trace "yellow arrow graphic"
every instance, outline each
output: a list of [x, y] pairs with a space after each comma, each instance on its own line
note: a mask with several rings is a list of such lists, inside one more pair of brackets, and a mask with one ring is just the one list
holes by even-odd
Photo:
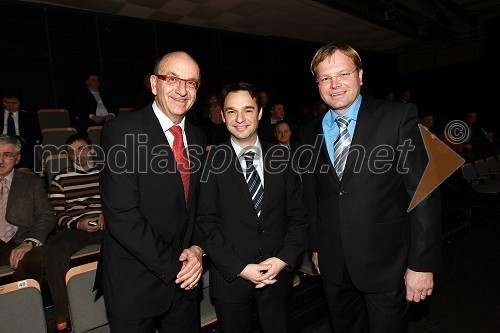
[[418, 124], [425, 146], [429, 159], [429, 161], [407, 211], [409, 212], [414, 208], [466, 161], [431, 133], [428, 130], [425, 126]]

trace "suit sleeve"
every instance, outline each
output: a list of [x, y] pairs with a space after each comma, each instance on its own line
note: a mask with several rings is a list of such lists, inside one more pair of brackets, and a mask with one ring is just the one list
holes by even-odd
[[[141, 198], [140, 179], [141, 175], [133, 166], [138, 162], [135, 158], [137, 154], [136, 147], [132, 144], [123, 144], [128, 133], [130, 138], [134, 132], [134, 124], [127, 126], [122, 122], [112, 120], [103, 129], [101, 141], [104, 152], [107, 158], [104, 169], [100, 174], [101, 197], [106, 220], [107, 231], [115, 241], [119, 243], [124, 250], [124, 255], [130, 255], [141, 263], [154, 274], [168, 284], [175, 278], [181, 267], [178, 257], [179, 255], [178, 244], [172, 244], [166, 241], [151, 225], [140, 210], [140, 202], [148, 198]], [[116, 147], [120, 148], [120, 153], [116, 153]], [[169, 216], [164, 216], [167, 221]]]
[[298, 174], [293, 170], [291, 162], [288, 168], [288, 172], [286, 186], [286, 212], [288, 221], [286, 233], [283, 242], [283, 247], [278, 253], [277, 257], [285, 262], [291, 267], [295, 266], [298, 257], [304, 249], [304, 242], [306, 237], [308, 225], [306, 218], [306, 211], [303, 205], [302, 198], [301, 184]]
[[209, 153], [206, 166], [209, 171], [207, 174], [207, 179], [202, 179], [200, 186], [200, 197], [198, 203], [198, 208], [196, 222], [196, 235], [210, 259], [218, 269], [223, 277], [230, 282], [236, 278], [247, 265], [233, 250], [231, 244], [226, 238], [222, 229], [218, 206], [218, 189], [216, 175], [210, 168], [213, 154]]
[[49, 201], [45, 188], [43, 181], [39, 177], [35, 177], [32, 186], [34, 205], [35, 215], [37, 220], [35, 224], [28, 234], [26, 238], [33, 238], [38, 240], [44, 244], [48, 235], [52, 231], [56, 224], [55, 220], [54, 213], [52, 206]]
[[[441, 260], [441, 211], [440, 194], [439, 189], [436, 189], [410, 212], [410, 225], [411, 241], [408, 262], [408, 267], [414, 271], [425, 272], [434, 272], [438, 270]], [[406, 166], [409, 172], [403, 173], [403, 181], [409, 198], [413, 198], [429, 160], [426, 152], [424, 143], [418, 127], [417, 114], [417, 109], [413, 104], [407, 104], [401, 120], [399, 135], [399, 146], [405, 146], [405, 141], [414, 145], [415, 149], [407, 152]]]

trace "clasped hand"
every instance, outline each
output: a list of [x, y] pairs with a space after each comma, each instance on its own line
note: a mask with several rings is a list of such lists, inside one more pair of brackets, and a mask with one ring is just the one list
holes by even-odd
[[258, 264], [248, 264], [239, 275], [241, 277], [255, 284], [255, 288], [259, 289], [272, 284], [276, 283], [276, 277], [279, 273], [287, 264], [280, 259], [275, 257], [272, 257], [265, 260]]
[[176, 277], [175, 283], [180, 285], [181, 289], [190, 290], [196, 287], [202, 274], [203, 268], [202, 262], [203, 250], [199, 247], [194, 245], [189, 248], [184, 249], [178, 259], [182, 262], [182, 267]]

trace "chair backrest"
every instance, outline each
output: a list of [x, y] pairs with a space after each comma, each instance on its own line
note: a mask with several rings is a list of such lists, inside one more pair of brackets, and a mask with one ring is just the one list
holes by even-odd
[[47, 181], [50, 186], [52, 178], [56, 175], [61, 171], [69, 166], [69, 160], [67, 154], [63, 153], [58, 154], [53, 154], [49, 155], [45, 158], [44, 165], [44, 169], [47, 177]]
[[100, 145], [100, 136], [102, 128], [102, 126], [90, 126], [92, 127], [88, 127], [87, 132], [88, 136], [92, 143], [92, 144], [99, 145]]
[[66, 282], [68, 294], [69, 306], [71, 320], [74, 333], [84, 332], [108, 326], [108, 320], [103, 297], [96, 298], [96, 293], [93, 289], [97, 265], [97, 261], [91, 263], [75, 267], [69, 270], [66, 276]]
[[486, 163], [490, 172], [492, 173], [496, 173], [500, 172], [500, 164], [498, 160], [495, 157], [491, 156], [487, 158], [486, 159]]
[[203, 288], [202, 298], [200, 302], [200, 315], [201, 327], [206, 326], [216, 321], [217, 321], [217, 316], [213, 305], [210, 298], [209, 291], [209, 270], [205, 269], [201, 277]]
[[47, 328], [45, 315], [42, 298], [38, 282], [32, 279], [28, 279], [0, 286], [0, 329], [2, 333], [31, 332], [47, 332]]
[[37, 115], [38, 115], [39, 125], [41, 129], [48, 128], [62, 128], [71, 126], [70, 118], [68, 110], [64, 109], [39, 109]]
[[57, 147], [62, 146], [65, 144], [67, 138], [73, 134], [77, 134], [77, 129], [70, 127], [64, 128], [46, 128], [42, 129], [43, 141], [43, 145], [53, 145]]
[[481, 159], [482, 160], [476, 160], [474, 163], [476, 171], [479, 176], [488, 176], [489, 172], [488, 166], [486, 165], [485, 161]]
[[464, 163], [461, 168], [464, 179], [469, 183], [470, 183], [478, 178], [476, 171], [474, 167], [471, 163]]
[[11, 265], [0, 265], [0, 277], [9, 276], [7, 275], [12, 275], [14, 272], [13, 268], [12, 270], [10, 266]]
[[127, 107], [126, 107], [123, 107], [119, 108], [119, 111], [118, 116], [122, 115], [126, 115], [133, 111], [135, 109]]

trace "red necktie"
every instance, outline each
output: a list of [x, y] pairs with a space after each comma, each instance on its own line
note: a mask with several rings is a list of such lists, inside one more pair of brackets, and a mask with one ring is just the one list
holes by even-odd
[[173, 149], [174, 155], [182, 181], [183, 185], [186, 204], [187, 204], [189, 191], [190, 177], [189, 163], [188, 159], [187, 152], [184, 145], [182, 131], [181, 127], [174, 125], [168, 130], [174, 135]]

